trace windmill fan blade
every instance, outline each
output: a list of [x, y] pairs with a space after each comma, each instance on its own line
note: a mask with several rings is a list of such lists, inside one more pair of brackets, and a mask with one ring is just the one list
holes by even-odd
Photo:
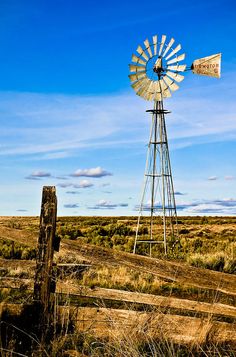
[[174, 79], [171, 79], [166, 76], [164, 76], [163, 79], [168, 86], [171, 91], [175, 91], [179, 89], [179, 86], [172, 80]]
[[152, 81], [151, 81], [147, 89], [147, 92], [152, 93], [153, 86], [154, 82]]
[[169, 89], [167, 88], [162, 94], [162, 95], [164, 98], [171, 97], [171, 93]]
[[140, 45], [139, 45], [136, 51], [137, 51], [147, 62], [149, 58], [148, 57]]
[[134, 89], [136, 92], [140, 90], [144, 86], [148, 83], [148, 78], [144, 78], [140, 80], [139, 80], [133, 84], [131, 85]]
[[218, 78], [220, 78], [221, 72], [221, 53], [213, 55], [209, 56], [208, 56], [194, 61], [191, 67], [192, 71], [196, 74], [208, 76]]
[[147, 84], [147, 78], [145, 78], [147, 77], [143, 78], [132, 84], [131, 83], [132, 88], [136, 91], [140, 89], [146, 82]]
[[128, 76], [130, 78], [131, 82], [133, 82], [143, 78], [146, 77], [146, 73], [144, 72], [145, 73], [140, 73], [132, 74]]
[[140, 81], [138, 81], [133, 84], [131, 84], [132, 88], [136, 91], [142, 86], [142, 82], [141, 84]]
[[165, 75], [163, 78], [168, 87], [173, 83], [175, 82], [173, 81], [175, 80], [171, 79]]
[[159, 81], [160, 80], [154, 82], [154, 89], [155, 93], [161, 93], [161, 87]]
[[168, 61], [167, 64], [168, 65], [174, 63], [179, 62], [185, 59], [185, 54], [181, 54], [183, 55], [180, 55], [175, 58], [173, 58], [173, 59]]
[[130, 71], [131, 72], [145, 72], [145, 67], [143, 66], [129, 65]]
[[162, 79], [158, 81], [159, 83], [160, 88], [162, 96], [165, 97], [170, 97], [171, 95], [171, 93], [168, 86], [164, 81], [163, 79]]
[[174, 72], [167, 71], [166, 75], [175, 80], [178, 82], [181, 82], [184, 78], [184, 76], [177, 73], [172, 73]]
[[149, 40], [147, 38], [144, 42], [144, 43], [151, 59], [152, 55], [153, 57], [152, 52], [150, 46]]
[[155, 93], [155, 95], [153, 97], [154, 100], [157, 101], [161, 101], [162, 99], [162, 94], [160, 93]]
[[138, 64], [141, 64], [146, 65], [146, 62], [139, 57], [137, 57], [137, 56], [133, 54], [132, 57], [132, 62], [134, 62]]
[[144, 98], [150, 101], [153, 99], [154, 94], [152, 93], [147, 93], [146, 97]]
[[165, 56], [175, 41], [174, 38], [171, 38], [171, 39], [164, 52], [162, 56], [162, 57], [166, 57]]
[[147, 85], [146, 84], [144, 85], [137, 91], [137, 95], [142, 96], [144, 96], [142, 95], [146, 92], [147, 88]]
[[162, 35], [161, 43], [159, 51], [159, 55], [160, 57], [164, 44], [166, 39], [166, 35]]
[[169, 89], [168, 88], [168, 85], [165, 83], [163, 79], [160, 79], [159, 82], [162, 94], [165, 90]]
[[167, 66], [167, 69], [170, 70], [178, 71], [182, 72], [185, 71], [186, 67], [186, 65], [175, 65], [173, 66]]
[[148, 90], [150, 84], [148, 83], [145, 87], [145, 92], [142, 93], [142, 97], [147, 100], [151, 100], [149, 98], [153, 97], [153, 93], [150, 93]]
[[153, 35], [153, 39], [154, 51], [154, 55], [157, 55], [157, 35], [155, 35], [154, 37]]
[[141, 96], [145, 99], [146, 99], [146, 95], [148, 94], [147, 90], [150, 84], [151, 80], [147, 78], [143, 81], [143, 84], [141, 88], [137, 90], [139, 91], [136, 92], [137, 95]]
[[169, 88], [171, 91], [175, 91], [179, 89], [179, 86], [175, 83], [173, 82], [169, 87]]
[[160, 92], [160, 86], [158, 82], [159, 81], [151, 81], [147, 90], [148, 92], [153, 94], [157, 92]]
[[166, 61], [167, 60], [171, 57], [181, 49], [181, 45], [180, 44], [166, 57]]

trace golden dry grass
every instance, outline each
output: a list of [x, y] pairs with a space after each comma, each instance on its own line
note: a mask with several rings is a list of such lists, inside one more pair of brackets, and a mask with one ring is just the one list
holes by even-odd
[[[123, 310], [107, 309], [103, 299], [97, 299], [96, 303], [104, 304], [104, 308], [98, 305], [96, 309], [85, 308], [77, 309], [75, 315], [81, 317], [73, 320], [78, 329], [71, 337], [69, 330], [54, 339], [51, 348], [51, 356], [62, 356], [62, 349], [65, 355], [79, 355], [80, 353], [91, 356], [126, 356], [134, 357], [144, 356], [145, 351], [149, 351], [149, 356], [177, 356], [180, 352], [187, 356], [195, 356], [203, 350], [207, 357], [210, 350], [204, 349], [206, 344], [213, 344], [214, 355], [233, 356], [231, 346], [223, 353], [218, 347], [219, 342], [226, 343], [230, 340], [236, 340], [234, 332], [235, 328], [235, 322], [227, 323], [212, 321], [213, 314], [208, 314], [208, 318], [196, 316], [182, 316], [189, 314], [192, 299], [215, 302], [220, 301], [225, 302], [225, 296], [232, 305], [236, 298], [236, 276], [194, 267], [181, 261], [157, 259], [134, 255], [120, 251], [120, 245], [110, 249], [97, 244], [108, 245], [115, 242], [125, 241], [126, 237], [116, 236], [111, 239], [107, 237], [98, 238], [94, 236], [94, 245], [87, 244], [88, 236], [85, 236], [88, 232], [93, 232], [90, 226], [91, 218], [68, 218], [59, 219], [59, 225], [75, 231], [72, 225], [76, 224], [76, 232], [80, 229], [84, 236], [77, 239], [73, 235], [73, 240], [63, 239], [60, 252], [57, 256], [57, 262], [84, 263], [91, 263], [92, 267], [84, 272], [79, 279], [72, 275], [67, 278], [69, 284], [76, 286], [81, 285], [92, 288], [95, 294], [99, 292], [99, 288], [118, 289], [139, 293], [144, 292], [168, 296], [172, 298], [164, 314], [161, 309], [157, 310], [140, 312], [130, 310], [130, 306]], [[232, 268], [235, 257], [235, 231], [234, 221], [216, 218], [206, 221], [199, 219], [181, 218], [180, 229], [180, 235], [183, 252], [188, 258], [189, 263], [203, 267], [213, 267], [224, 259], [222, 270], [228, 271]], [[38, 218], [8, 218], [0, 218], [0, 238], [17, 242], [33, 248], [37, 243]], [[22, 280], [33, 276], [33, 266], [23, 261], [2, 261], [7, 276], [11, 278], [18, 278]], [[135, 226], [135, 219], [107, 218], [102, 219], [95, 217], [97, 226], [104, 226], [106, 231], [118, 224], [123, 229], [122, 223], [131, 227], [131, 236]], [[176, 308], [178, 301], [175, 296], [181, 297], [182, 312], [174, 313], [170, 308], [172, 302]], [[200, 302], [194, 301], [196, 312], [200, 313]], [[83, 349], [79, 348], [78, 336], [83, 340]], [[125, 296], [125, 291], [119, 294], [111, 291], [114, 296]], [[70, 314], [64, 317], [63, 327], [67, 325], [66, 318], [71, 318]], [[232, 307], [228, 306], [226, 310], [231, 313]], [[186, 343], [190, 346], [187, 350], [183, 348]], [[183, 298], [187, 299], [185, 310]], [[105, 290], [100, 289], [100, 293], [105, 295]], [[202, 311], [210, 306], [201, 306]], [[68, 294], [68, 308], [71, 300]], [[4, 294], [10, 292], [2, 290]], [[130, 236], [128, 240], [134, 239]], [[221, 309], [218, 303], [217, 308]]]

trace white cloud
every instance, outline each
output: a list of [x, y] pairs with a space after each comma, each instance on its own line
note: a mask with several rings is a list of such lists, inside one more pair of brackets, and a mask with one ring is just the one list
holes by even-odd
[[207, 178], [209, 179], [207, 180], [214, 181], [218, 179], [218, 177], [216, 176], [211, 176]]
[[115, 204], [109, 201], [105, 200], [100, 200], [98, 203], [93, 206], [89, 206], [88, 209], [96, 210], [101, 209], [114, 209], [120, 207], [128, 207], [128, 204], [126, 203], [121, 203]]
[[94, 184], [87, 180], [82, 180], [77, 184], [69, 182], [58, 183], [57, 186], [63, 188], [65, 188], [72, 187], [76, 189], [79, 188], [84, 188], [82, 189], [93, 187], [94, 185]]
[[64, 204], [64, 208], [79, 208], [78, 204]]
[[200, 213], [205, 214], [216, 214], [227, 215], [231, 215], [236, 213], [236, 206], [232, 207], [224, 206], [216, 204], [206, 203], [204, 204], [200, 204], [196, 206], [189, 208], [189, 209], [185, 211], [188, 212], [196, 214]]
[[183, 193], [179, 191], [175, 191], [174, 194], [175, 196], [179, 196], [186, 195], [186, 193]]
[[[150, 121], [149, 114], [144, 112], [153, 104], [140, 99], [131, 89], [127, 92], [119, 95], [88, 96], [49, 94], [15, 93], [0, 93], [0, 119], [5, 123], [0, 132], [0, 155], [34, 155], [34, 159], [62, 159], [74, 155], [77, 150], [83, 148], [95, 149], [101, 147], [126, 146], [134, 144], [146, 143], [148, 135]], [[236, 138], [236, 104], [234, 99], [235, 85], [232, 81], [233, 72], [218, 81], [207, 82], [208, 78], [201, 82], [202, 87], [194, 84], [193, 76], [185, 81], [191, 85], [191, 92], [185, 84], [171, 99], [166, 101], [165, 106], [173, 112], [167, 118], [168, 134], [172, 141], [170, 148], [179, 148], [207, 142], [231, 140]], [[221, 93], [224, 93], [225, 102], [222, 107]]]
[[38, 180], [38, 179], [51, 177], [51, 173], [42, 171], [34, 171], [33, 173], [26, 177], [26, 179], [34, 180]]
[[73, 184], [68, 182], [69, 183], [58, 183], [57, 186], [63, 188], [67, 188], [73, 186]]
[[66, 194], [73, 194], [71, 195], [79, 194], [79, 192], [77, 191], [67, 191]]
[[235, 177], [233, 176], [225, 176], [225, 180], [230, 180], [228, 181], [232, 180], [235, 180]]
[[49, 160], [62, 159], [66, 158], [70, 156], [68, 152], [62, 151], [63, 152], [58, 151], [58, 152], [47, 153], [40, 156], [42, 157], [39, 158], [35, 157], [35, 159], [45, 160]]
[[95, 185], [91, 183], [91, 182], [87, 180], [83, 180], [78, 183], [80, 184], [73, 184], [73, 187], [76, 188], [87, 188], [92, 187]]
[[[73, 154], [73, 151], [79, 148], [95, 148], [101, 146], [119, 145], [119, 142], [128, 142], [119, 136], [111, 137], [124, 129], [124, 125], [128, 127], [127, 122], [137, 122], [137, 116], [138, 110], [136, 105], [130, 103], [135, 102], [135, 97], [130, 98], [126, 94], [122, 95], [106, 96], [86, 96], [47, 94], [17, 93], [6, 93], [2, 92], [0, 95], [0, 111], [2, 118], [6, 124], [0, 134], [1, 142], [0, 155], [34, 155], [39, 154], [45, 159], [62, 158]], [[130, 106], [134, 109], [130, 112]]]
[[179, 204], [177, 206], [177, 210], [181, 211], [186, 214], [212, 214], [229, 215], [236, 214], [236, 199], [230, 198], [226, 198], [224, 199], [206, 200], [202, 200]]
[[79, 169], [74, 172], [71, 176], [76, 177], [87, 177], [100, 178], [106, 176], [110, 176], [113, 174], [105, 170], [100, 167], [95, 167], [97, 168], [83, 169]]

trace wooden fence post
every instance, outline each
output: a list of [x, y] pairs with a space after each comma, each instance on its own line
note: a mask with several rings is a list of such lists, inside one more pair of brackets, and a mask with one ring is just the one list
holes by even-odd
[[43, 186], [40, 222], [40, 226], [36, 262], [36, 269], [34, 285], [34, 303], [37, 308], [39, 331], [43, 336], [50, 326], [51, 321], [50, 317], [53, 305], [52, 293], [55, 292], [55, 277], [53, 280], [53, 258], [54, 250], [59, 250], [59, 244], [56, 240], [55, 234], [56, 230], [57, 204], [56, 189], [54, 186]]

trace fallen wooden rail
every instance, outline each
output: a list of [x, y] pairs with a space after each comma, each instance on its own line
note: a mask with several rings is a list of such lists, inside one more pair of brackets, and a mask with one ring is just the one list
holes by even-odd
[[[81, 297], [86, 297], [99, 299], [105, 301], [111, 300], [112, 301], [120, 301], [126, 303], [130, 303], [148, 305], [162, 309], [165, 308], [176, 309], [183, 312], [205, 313], [213, 316], [215, 315], [236, 318], [236, 307], [218, 303], [209, 303], [177, 298], [171, 296], [167, 297], [158, 295], [149, 294], [120, 290], [101, 288], [97, 287], [93, 289], [86, 287], [58, 280], [56, 292], [60, 294], [65, 294]], [[14, 288], [17, 289], [24, 288], [29, 290], [33, 290], [33, 280], [28, 279], [10, 278], [4, 277], [0, 279], [0, 287]]]
[[[102, 338], [110, 338], [116, 341], [121, 340], [129, 342], [129, 339], [149, 342], [159, 338], [164, 341], [172, 341], [176, 343], [183, 343], [191, 346], [201, 344], [208, 341], [210, 335], [211, 342], [217, 346], [221, 343], [231, 343], [235, 347], [236, 339], [236, 333], [235, 324], [215, 321], [209, 318], [202, 318], [186, 316], [180, 316], [173, 314], [162, 314], [157, 311], [151, 312], [144, 312], [121, 309], [110, 309], [98, 307], [94, 308], [85, 307], [81, 308], [68, 306], [62, 306], [57, 308], [57, 319], [62, 318], [64, 321], [67, 315], [74, 321], [75, 331], [83, 332]], [[6, 304], [0, 304], [0, 319], [5, 310], [20, 315], [24, 305]]]

